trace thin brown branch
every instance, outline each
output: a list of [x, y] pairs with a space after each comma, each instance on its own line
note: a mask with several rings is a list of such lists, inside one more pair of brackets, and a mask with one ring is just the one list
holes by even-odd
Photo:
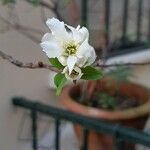
[[41, 68], [46, 69], [48, 69], [52, 71], [58, 72], [59, 70], [51, 66], [40, 61], [37, 63], [28, 62], [30, 63], [24, 63], [20, 61], [13, 58], [12, 56], [8, 55], [5, 53], [1, 51], [0, 52], [0, 56], [4, 59], [5, 59], [9, 62], [18, 67], [22, 68], [37, 69], [43, 69]]
[[[9, 62], [18, 67], [23, 68], [37, 69], [41, 68], [48, 69], [52, 71], [59, 72], [59, 70], [50, 65], [44, 63], [40, 61], [37, 63], [31, 63], [33, 62], [28, 63], [24, 63], [13, 58], [12, 56], [8, 55], [5, 53], [1, 51], [0, 52], [0, 57], [2, 57], [2, 58], [7, 60]], [[110, 67], [123, 66], [141, 66], [150, 65], [150, 62], [147, 62], [143, 63], [129, 63], [113, 64], [107, 64], [109, 65], [105, 64], [95, 64], [95, 66], [106, 68]]]

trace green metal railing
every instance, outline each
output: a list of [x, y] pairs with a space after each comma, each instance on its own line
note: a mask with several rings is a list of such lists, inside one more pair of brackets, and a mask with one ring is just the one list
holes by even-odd
[[124, 148], [124, 142], [126, 142], [136, 144], [136, 143], [144, 145], [150, 147], [150, 134], [140, 131], [122, 126], [118, 124], [104, 121], [105, 120], [99, 120], [88, 117], [83, 116], [69, 111], [54, 107], [50, 106], [37, 102], [30, 101], [24, 98], [21, 98], [17, 97], [12, 99], [13, 105], [19, 107], [29, 110], [30, 110], [31, 114], [32, 124], [32, 134], [33, 140], [32, 144], [33, 150], [37, 150], [38, 148], [37, 135], [37, 113], [41, 113], [50, 117], [53, 117], [55, 120], [55, 148], [56, 150], [60, 150], [60, 140], [61, 136], [59, 130], [62, 119], [73, 123], [74, 124], [78, 124], [83, 127], [83, 144], [82, 148], [83, 150], [87, 150], [88, 148], [88, 134], [90, 129], [91, 129], [104, 134], [108, 134], [112, 136], [116, 139], [116, 150], [123, 150]]

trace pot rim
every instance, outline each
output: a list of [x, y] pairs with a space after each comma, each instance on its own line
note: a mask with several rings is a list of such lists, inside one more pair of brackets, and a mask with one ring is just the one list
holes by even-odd
[[[66, 86], [63, 90], [61, 96], [60, 95], [61, 102], [67, 109], [76, 113], [91, 117], [100, 119], [111, 120], [123, 120], [136, 118], [144, 116], [149, 114], [150, 112], [150, 95], [148, 91], [148, 98], [146, 102], [145, 103], [133, 108], [129, 108], [121, 111], [122, 110], [116, 111], [111, 111], [102, 109], [98, 109], [93, 107], [86, 106], [79, 103], [74, 100], [73, 99], [69, 94], [71, 90], [74, 86], [74, 85], [70, 86]], [[135, 83], [129, 83], [134, 85], [139, 86], [144, 89], [149, 91], [150, 90], [146, 88], [139, 85], [133, 84]]]

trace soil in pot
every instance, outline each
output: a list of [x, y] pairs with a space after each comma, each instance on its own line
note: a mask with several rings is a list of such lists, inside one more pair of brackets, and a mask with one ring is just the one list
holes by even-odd
[[77, 102], [81, 104], [89, 107], [93, 107], [98, 109], [102, 109], [112, 111], [124, 110], [125, 109], [136, 107], [144, 103], [142, 102], [137, 101], [134, 97], [130, 97], [125, 95], [117, 95], [119, 94], [111, 95], [110, 94], [105, 92], [106, 91], [100, 91], [102, 92], [93, 94], [92, 98], [90, 99], [81, 99], [81, 96], [79, 95], [72, 95], [73, 99]]

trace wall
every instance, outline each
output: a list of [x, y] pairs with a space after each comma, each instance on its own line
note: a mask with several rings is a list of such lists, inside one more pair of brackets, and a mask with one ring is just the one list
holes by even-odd
[[[13, 108], [11, 102], [11, 98], [15, 96], [23, 96], [34, 100], [40, 100], [41, 102], [53, 105], [57, 105], [55, 94], [50, 88], [49, 83], [49, 75], [50, 71], [42, 69], [41, 70], [21, 69], [16, 67], [4, 60], [0, 56], [0, 150], [30, 150], [30, 142], [26, 142], [18, 141], [17, 136], [18, 132], [24, 112], [15, 108]], [[0, 34], [0, 50], [10, 55], [19, 60], [26, 62], [36, 62], [40, 60], [47, 63], [47, 59], [43, 52], [42, 52], [39, 44], [36, 44], [29, 39], [25, 37], [21, 34], [14, 30], [11, 29], [6, 32]], [[22, 24], [27, 25], [34, 28], [39, 28], [46, 29], [39, 17], [40, 15], [40, 9], [29, 6], [25, 3], [19, 1], [17, 8], [17, 13], [20, 13], [20, 19]], [[0, 15], [5, 16], [7, 15], [6, 10], [8, 8], [0, 6]], [[0, 19], [0, 28], [5, 25]]]

